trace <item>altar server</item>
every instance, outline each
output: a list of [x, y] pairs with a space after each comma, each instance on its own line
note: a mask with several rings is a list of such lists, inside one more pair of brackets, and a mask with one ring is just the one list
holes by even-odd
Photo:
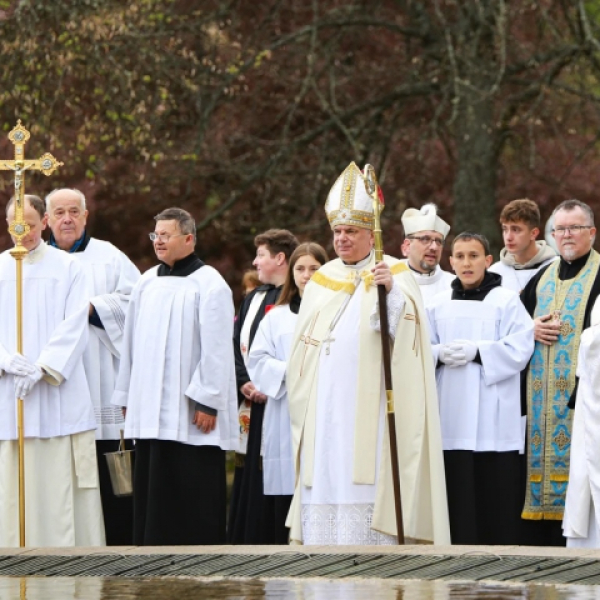
[[96, 433], [96, 448], [100, 480], [100, 487], [106, 534], [107, 545], [126, 545], [132, 543], [133, 519], [132, 497], [118, 497], [113, 494], [105, 454], [119, 449], [120, 430], [125, 426], [121, 409], [110, 403], [118, 370], [124, 320], [131, 291], [140, 274], [138, 269], [124, 254], [109, 242], [90, 237], [86, 229], [88, 213], [85, 196], [77, 189], [56, 189], [46, 197], [46, 210], [51, 233], [49, 244], [69, 253], [83, 264], [91, 294], [89, 300], [89, 340], [83, 358], [85, 370], [94, 407], [97, 426]]
[[202, 262], [195, 253], [196, 231], [194, 219], [186, 210], [171, 207], [156, 215], [155, 231], [149, 234], [160, 264], [144, 273], [133, 289], [126, 319], [120, 368], [112, 403], [126, 408], [125, 435], [136, 440], [136, 459], [134, 475], [134, 541], [135, 545], [220, 544], [225, 542], [226, 494], [225, 451], [237, 449], [238, 439], [234, 360], [232, 345], [234, 311], [231, 290], [218, 272]]
[[509, 202], [503, 209], [500, 216], [503, 238], [505, 246], [500, 253], [500, 260], [490, 267], [490, 271], [495, 272], [502, 276], [502, 286], [520, 293], [528, 282], [542, 268], [558, 258], [555, 250], [544, 241], [536, 241], [540, 231], [541, 218], [539, 209], [536, 203], [528, 199], [519, 199]]
[[230, 508], [228, 524], [228, 542], [234, 544], [286, 544], [288, 539], [288, 531], [283, 527], [275, 527], [272, 516], [281, 509], [278, 499], [273, 496], [266, 496], [263, 491], [263, 473], [261, 463], [262, 433], [266, 396], [251, 380], [247, 370], [248, 356], [260, 323], [267, 311], [267, 307], [276, 304], [287, 274], [289, 258], [299, 243], [292, 233], [284, 229], [271, 229], [255, 236], [256, 256], [253, 262], [262, 284], [244, 298], [234, 328], [234, 349], [238, 395], [240, 440], [239, 449], [235, 456], [235, 471], [230, 500]]
[[[31, 230], [21, 241], [30, 254], [23, 260], [23, 329], [24, 355], [16, 354], [15, 261], [7, 250], [0, 255], [0, 369], [0, 546], [19, 546], [17, 421], [15, 395], [24, 398], [26, 546], [100, 546], [105, 540], [94, 444], [96, 422], [82, 360], [88, 337], [87, 317], [90, 294], [81, 264], [67, 254], [44, 244], [41, 238], [46, 222], [44, 202], [36, 196], [26, 195], [23, 215]], [[7, 208], [7, 220], [9, 224], [14, 220], [14, 204], [12, 199]]]
[[291, 256], [285, 283], [277, 303], [266, 315], [260, 324], [248, 359], [248, 371], [251, 379], [260, 390], [267, 395], [262, 431], [261, 459], [263, 478], [263, 494], [276, 497], [272, 503], [271, 526], [281, 532], [280, 537], [287, 535], [285, 522], [294, 490], [295, 476], [291, 438], [291, 429], [285, 376], [286, 364], [289, 357], [292, 338], [303, 293], [306, 285], [317, 270], [328, 261], [326, 252], [318, 243], [306, 242], [299, 245]]
[[514, 291], [501, 287], [501, 277], [486, 270], [492, 261], [488, 240], [482, 235], [465, 232], [455, 238], [452, 245], [451, 264], [457, 275], [451, 290], [438, 294], [427, 308], [433, 351], [437, 366], [436, 377], [440, 409], [452, 544], [515, 544], [519, 542], [520, 512], [522, 504], [522, 486], [520, 482], [519, 453], [524, 443], [520, 404], [520, 372], [527, 365], [533, 350], [533, 322]]

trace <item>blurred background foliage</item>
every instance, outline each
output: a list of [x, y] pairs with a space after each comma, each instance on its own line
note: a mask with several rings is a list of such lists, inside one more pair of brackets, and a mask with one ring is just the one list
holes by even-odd
[[[575, 196], [597, 208], [600, 173], [600, 1], [566, 0], [263, 0], [256, 2], [229, 0], [70, 0], [66, 2], [0, 0], [0, 158], [12, 158], [12, 146], [6, 136], [19, 118], [32, 134], [26, 153], [33, 158], [49, 150], [66, 165], [50, 178], [28, 174], [27, 192], [43, 194], [58, 186], [78, 187], [89, 199], [91, 234], [114, 242], [144, 270], [156, 261], [146, 233], [154, 228], [153, 215], [172, 204], [191, 210], [198, 222], [200, 255], [223, 273], [238, 295], [240, 273], [251, 264], [254, 234], [270, 227], [282, 227], [332, 248], [323, 207], [328, 190], [350, 161], [375, 165], [387, 201], [382, 223], [387, 252], [400, 255], [402, 211], [434, 201], [456, 233], [467, 228], [487, 234], [497, 252], [502, 244], [497, 217], [502, 206], [513, 198], [528, 197], [539, 203], [545, 219], [559, 201]], [[0, 202], [10, 198], [13, 182], [10, 172], [0, 172]], [[0, 244], [8, 248], [11, 240], [3, 233]]]

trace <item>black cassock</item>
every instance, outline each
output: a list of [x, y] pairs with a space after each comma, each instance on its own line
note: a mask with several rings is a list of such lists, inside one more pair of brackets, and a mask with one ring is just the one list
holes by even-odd
[[136, 440], [136, 453], [134, 475], [134, 544], [155, 546], [162, 545], [212, 545], [225, 543], [226, 497], [225, 451], [215, 446], [193, 446], [174, 441], [146, 439]]
[[[135, 445], [133, 516], [133, 544], [138, 545], [207, 545], [224, 544], [226, 540], [226, 484], [225, 451], [219, 447], [210, 445], [197, 446], [169, 440], [147, 439], [137, 439]], [[158, 276], [188, 276], [205, 265], [194, 253], [178, 261], [171, 268], [164, 264], [159, 265]], [[218, 413], [207, 407], [196, 403], [196, 408], [205, 411]]]

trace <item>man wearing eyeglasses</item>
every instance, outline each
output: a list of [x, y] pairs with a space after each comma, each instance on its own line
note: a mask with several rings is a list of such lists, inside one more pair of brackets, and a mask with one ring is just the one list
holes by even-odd
[[561, 528], [569, 476], [570, 453], [573, 416], [568, 404], [574, 402], [578, 351], [582, 332], [590, 325], [591, 310], [600, 291], [600, 256], [593, 248], [596, 231], [593, 212], [589, 206], [578, 200], [566, 200], [553, 211], [553, 234], [561, 258], [540, 270], [522, 290], [521, 299], [534, 321], [535, 349], [529, 365], [524, 393], [527, 403], [527, 463], [526, 494], [523, 512], [523, 545], [564, 545]]
[[419, 285], [425, 306], [429, 304], [430, 300], [439, 292], [449, 289], [454, 276], [450, 273], [441, 269], [439, 265], [446, 236], [451, 227], [437, 215], [437, 207], [433, 204], [426, 204], [419, 210], [412, 208], [406, 209], [401, 219], [406, 237], [402, 247], [403, 254], [407, 257], [406, 262]]
[[84, 270], [92, 296], [89, 300], [89, 312], [88, 321], [89, 339], [83, 358], [83, 362], [93, 403], [97, 426], [96, 433], [96, 446], [102, 503], [107, 545], [131, 545], [132, 533], [133, 505], [130, 497], [116, 497], [112, 489], [105, 453], [117, 451], [119, 447], [120, 431], [123, 427], [123, 417], [119, 408], [111, 405], [111, 399], [118, 370], [124, 320], [131, 291], [141, 273], [124, 253], [109, 242], [90, 237], [87, 228], [88, 211], [84, 194], [77, 189], [56, 189], [46, 196], [46, 214], [51, 232], [49, 245], [69, 253], [84, 266]]
[[136, 440], [136, 458], [133, 487], [134, 493], [134, 545], [173, 545], [220, 544], [225, 542], [226, 500], [225, 450], [236, 450], [238, 442], [234, 357], [232, 346], [234, 310], [231, 290], [220, 274], [213, 268], [203, 263], [194, 251], [196, 240], [196, 226], [191, 214], [181, 208], [169, 208], [156, 215], [155, 231], [149, 234], [160, 264], [144, 273], [133, 290], [126, 319], [120, 368], [112, 403], [126, 409], [125, 435]]

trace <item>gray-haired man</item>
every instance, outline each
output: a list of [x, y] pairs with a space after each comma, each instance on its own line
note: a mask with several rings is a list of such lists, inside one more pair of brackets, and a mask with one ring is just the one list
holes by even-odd
[[83, 357], [83, 361], [93, 403], [97, 426], [96, 433], [96, 449], [100, 479], [100, 487], [107, 545], [127, 545], [132, 543], [133, 504], [130, 497], [118, 497], [113, 494], [104, 453], [116, 451], [119, 446], [120, 430], [125, 426], [121, 411], [110, 403], [118, 370], [125, 314], [133, 286], [140, 276], [139, 271], [126, 255], [109, 242], [90, 237], [86, 229], [88, 212], [84, 194], [77, 189], [56, 189], [46, 197], [46, 215], [51, 233], [49, 244], [70, 254], [82, 264], [92, 296], [89, 300], [89, 340]]

